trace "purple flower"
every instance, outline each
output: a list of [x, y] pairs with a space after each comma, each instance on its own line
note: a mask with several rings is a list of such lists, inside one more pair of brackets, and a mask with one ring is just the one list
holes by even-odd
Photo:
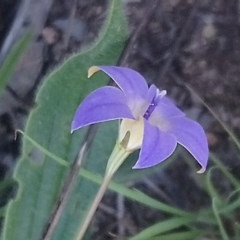
[[129, 68], [112, 66], [103, 66], [95, 67], [89, 68], [89, 77], [99, 70], [105, 72], [108, 76], [112, 78], [119, 88], [110, 86], [101, 87], [87, 96], [85, 100], [81, 103], [76, 112], [72, 124], [72, 132], [78, 129], [91, 124], [118, 119], [122, 119], [119, 132], [119, 141], [120, 143], [123, 139], [128, 131], [130, 135], [126, 150], [131, 152], [137, 149], [141, 148], [138, 160], [133, 168], [144, 168], [151, 167], [167, 159], [174, 151], [178, 143], [188, 150], [191, 155], [195, 158], [202, 168], [199, 172], [204, 172], [207, 164], [209, 151], [206, 136], [202, 127], [196, 122], [186, 117], [184, 113], [173, 104], [170, 99], [166, 97], [166, 90], [159, 91], [154, 84], [149, 87], [144, 78], [137, 72]]

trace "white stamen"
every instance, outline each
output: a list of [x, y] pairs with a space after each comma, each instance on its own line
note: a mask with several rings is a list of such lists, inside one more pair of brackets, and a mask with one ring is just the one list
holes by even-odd
[[167, 94], [167, 91], [165, 90], [159, 91], [158, 89], [158, 97], [162, 98], [163, 97]]

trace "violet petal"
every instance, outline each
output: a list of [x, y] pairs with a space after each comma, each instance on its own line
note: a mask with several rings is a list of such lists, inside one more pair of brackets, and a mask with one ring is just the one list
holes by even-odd
[[160, 115], [164, 118], [181, 117], [185, 116], [184, 112], [182, 112], [179, 108], [174, 105], [168, 97], [164, 96], [159, 101], [155, 109], [155, 110], [159, 112]]
[[138, 161], [136, 163], [133, 168], [137, 169], [138, 168], [148, 168], [160, 163], [168, 158], [174, 151], [177, 145], [177, 143], [176, 138], [172, 135], [161, 131], [156, 127], [147, 122], [148, 121], [144, 119], [144, 133], [143, 142]]
[[170, 120], [170, 127], [169, 132], [173, 133], [176, 136], [178, 143], [188, 150], [201, 166], [203, 168], [199, 171], [201, 172], [205, 171], [207, 165], [209, 153], [208, 145], [206, 136], [203, 129], [201, 125], [194, 121], [186, 117], [181, 117], [183, 118], [174, 118]]
[[75, 130], [88, 125], [100, 122], [103, 122], [116, 119], [127, 118], [134, 119], [130, 110], [126, 104], [126, 100], [125, 96], [122, 91], [115, 87], [106, 86], [98, 89], [94, 91], [89, 95], [83, 101], [78, 108], [73, 119], [71, 129], [72, 133]]
[[184, 117], [185, 115], [182, 111], [173, 104], [168, 98], [164, 96], [159, 101], [156, 107], [149, 118], [149, 122], [156, 126], [161, 130], [165, 132], [168, 130], [169, 126], [169, 119], [174, 118]]
[[125, 67], [107, 66], [98, 66], [99, 70], [100, 69], [113, 79], [114, 81], [120, 88], [126, 94], [127, 98], [136, 98], [134, 97], [141, 98], [145, 98], [148, 92], [148, 86], [145, 79], [137, 72], [131, 69]]

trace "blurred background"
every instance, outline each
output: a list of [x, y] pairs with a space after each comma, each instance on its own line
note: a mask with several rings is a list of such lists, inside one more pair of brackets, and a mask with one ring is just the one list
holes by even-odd
[[[152, 4], [157, 4], [144, 26], [138, 34], [125, 65], [135, 69], [145, 76], [149, 83], [153, 82], [161, 89], [166, 89], [169, 95], [181, 109], [185, 111], [188, 116], [200, 122], [203, 126], [207, 134], [210, 149], [218, 156], [228, 171], [238, 178], [240, 170], [240, 159], [237, 149], [226, 132], [202, 102], [190, 89], [194, 90], [204, 101], [231, 130], [235, 135], [240, 136], [240, 23], [240, 0], [172, 0], [164, 1], [124, 0], [126, 14], [129, 27], [129, 35], [133, 34], [144, 19]], [[44, 76], [71, 54], [85, 48], [97, 38], [106, 15], [108, 4], [107, 0], [0, 0], [0, 66], [3, 65], [10, 51], [28, 29], [32, 31], [31, 39], [8, 80], [7, 85], [0, 97], [0, 181], [9, 178], [12, 174], [21, 149], [21, 140], [15, 140], [15, 129], [23, 129], [30, 110], [34, 105], [34, 98]], [[193, 178], [194, 172], [186, 160], [186, 152], [182, 152], [166, 170], [135, 182], [129, 182], [129, 186], [136, 186], [147, 194], [171, 205], [191, 211], [210, 205], [208, 197]], [[97, 213], [94, 223], [95, 239], [112, 239], [114, 234], [125, 235], [130, 235], [157, 221], [164, 219], [164, 215], [110, 192], [105, 197]], [[226, 195], [232, 190], [231, 185], [217, 173], [213, 175], [213, 180], [219, 190]], [[4, 206], [9, 199], [14, 196], [14, 188], [4, 187], [0, 195], [0, 205]]]

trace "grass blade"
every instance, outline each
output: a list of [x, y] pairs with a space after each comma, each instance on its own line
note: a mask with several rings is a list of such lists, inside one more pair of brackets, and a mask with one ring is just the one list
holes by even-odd
[[129, 238], [129, 240], [141, 240], [152, 239], [152, 237], [159, 235], [168, 231], [170, 231], [186, 225], [186, 224], [190, 223], [195, 219], [193, 218], [183, 218], [175, 217], [158, 223], [151, 226], [147, 228], [138, 234], [133, 237]]
[[27, 31], [22, 38], [18, 41], [10, 52], [8, 56], [4, 62], [0, 69], [0, 97], [9, 79], [13, 73], [14, 70], [20, 58], [27, 46], [31, 38], [31, 32], [29, 31]]

